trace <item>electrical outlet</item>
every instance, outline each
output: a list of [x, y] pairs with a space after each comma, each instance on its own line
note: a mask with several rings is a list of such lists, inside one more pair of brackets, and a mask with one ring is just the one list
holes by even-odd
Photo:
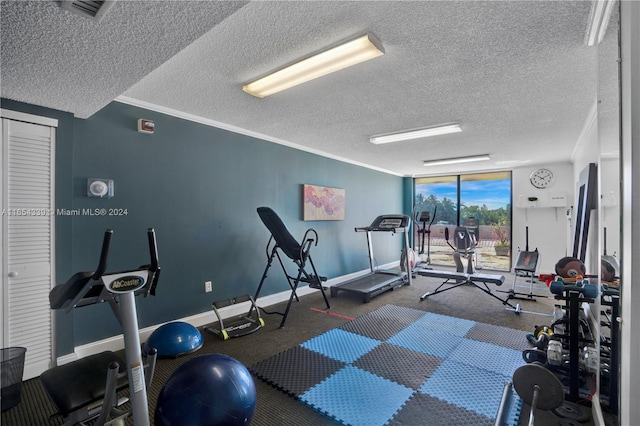
[[210, 281], [206, 281], [205, 284], [205, 292], [212, 292], [212, 282]]

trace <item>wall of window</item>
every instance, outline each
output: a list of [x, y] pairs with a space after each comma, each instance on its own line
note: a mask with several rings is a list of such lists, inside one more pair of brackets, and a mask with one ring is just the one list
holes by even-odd
[[[445, 228], [452, 236], [456, 226], [465, 226], [476, 236], [476, 264], [478, 268], [506, 271], [510, 270], [511, 260], [512, 177], [510, 172], [481, 173], [418, 178], [414, 179], [414, 249], [420, 254], [423, 261], [436, 265], [454, 266], [452, 251], [445, 238]], [[420, 212], [429, 212], [429, 221], [425, 223], [426, 215], [422, 215], [423, 222], [420, 221]]]

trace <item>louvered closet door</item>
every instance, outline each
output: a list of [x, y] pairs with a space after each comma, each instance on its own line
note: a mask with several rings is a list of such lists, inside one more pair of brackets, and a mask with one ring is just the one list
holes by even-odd
[[25, 380], [39, 375], [51, 366], [52, 354], [52, 315], [48, 300], [48, 295], [53, 283], [54, 237], [53, 167], [55, 136], [55, 128], [43, 125], [2, 119], [2, 146], [3, 262], [3, 347], [20, 346], [27, 347], [24, 376]]

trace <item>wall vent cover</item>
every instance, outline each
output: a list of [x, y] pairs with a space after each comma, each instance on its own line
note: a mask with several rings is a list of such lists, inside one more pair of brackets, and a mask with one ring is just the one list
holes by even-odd
[[116, 0], [94, 0], [96, 1], [88, 0], [62, 0], [60, 3], [61, 7], [72, 12], [95, 20], [99, 22], [105, 16], [108, 11], [114, 4]]

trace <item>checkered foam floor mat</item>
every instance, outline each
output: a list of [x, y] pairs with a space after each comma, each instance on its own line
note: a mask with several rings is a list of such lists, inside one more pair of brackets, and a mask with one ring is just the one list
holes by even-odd
[[[249, 367], [257, 377], [342, 424], [349, 425], [493, 425], [506, 381], [510, 381], [515, 369], [523, 364], [522, 350], [529, 348], [525, 332], [487, 324], [390, 305], [381, 308]], [[514, 391], [505, 418], [505, 424], [517, 424], [522, 402]]]

